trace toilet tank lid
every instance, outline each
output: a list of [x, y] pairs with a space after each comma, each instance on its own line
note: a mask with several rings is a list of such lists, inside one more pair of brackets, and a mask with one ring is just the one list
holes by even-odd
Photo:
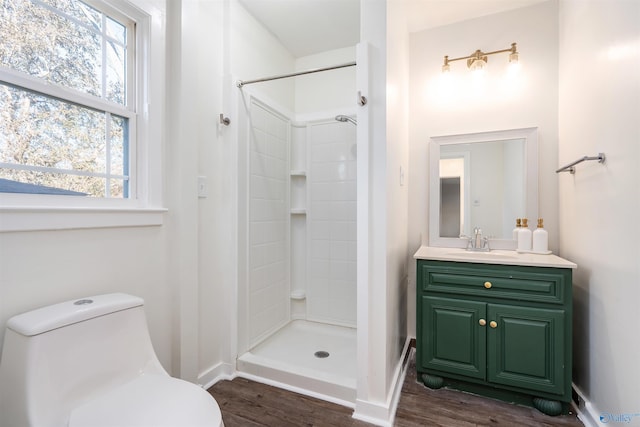
[[141, 306], [145, 303], [142, 298], [122, 293], [113, 293], [82, 298], [39, 308], [10, 318], [7, 323], [7, 328], [25, 336], [33, 336], [69, 325], [130, 308]]

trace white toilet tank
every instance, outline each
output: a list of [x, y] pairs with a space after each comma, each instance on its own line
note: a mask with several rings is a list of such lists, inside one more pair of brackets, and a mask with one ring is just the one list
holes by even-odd
[[144, 374], [160, 374], [170, 379], [158, 361], [151, 344], [144, 312], [142, 299], [129, 295], [116, 293], [67, 302], [46, 307], [13, 317], [7, 323], [0, 369], [0, 412], [3, 426], [67, 426], [72, 410]]

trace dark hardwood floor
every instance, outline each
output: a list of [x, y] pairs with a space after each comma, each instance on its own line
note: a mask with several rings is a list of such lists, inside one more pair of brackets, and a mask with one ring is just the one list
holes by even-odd
[[[398, 427], [436, 426], [452, 427], [495, 426], [515, 427], [520, 426], [571, 426], [582, 427], [583, 425], [573, 414], [556, 417], [547, 416], [532, 408], [514, 405], [491, 399], [451, 390], [431, 390], [416, 381], [415, 364], [410, 360], [397, 411], [394, 425]], [[314, 426], [321, 427], [363, 427], [371, 424], [352, 419], [352, 409], [241, 378], [237, 378], [232, 381], [221, 381], [208, 390], [216, 399], [221, 409], [225, 427], [255, 427], [259, 426], [280, 427]]]

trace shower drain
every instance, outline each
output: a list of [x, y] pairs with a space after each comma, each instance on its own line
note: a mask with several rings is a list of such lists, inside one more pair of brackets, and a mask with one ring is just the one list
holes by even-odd
[[320, 358], [326, 358], [330, 356], [329, 352], [325, 351], [316, 351], [314, 354], [315, 357]]

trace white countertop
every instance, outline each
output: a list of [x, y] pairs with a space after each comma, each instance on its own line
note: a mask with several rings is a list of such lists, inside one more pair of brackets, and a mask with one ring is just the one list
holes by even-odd
[[418, 251], [413, 255], [415, 259], [435, 260], [492, 264], [518, 265], [525, 266], [547, 267], [562, 268], [577, 268], [576, 264], [552, 254], [518, 253], [520, 252], [505, 250], [493, 250], [489, 252], [475, 252], [457, 248], [452, 248], [421, 246]]

